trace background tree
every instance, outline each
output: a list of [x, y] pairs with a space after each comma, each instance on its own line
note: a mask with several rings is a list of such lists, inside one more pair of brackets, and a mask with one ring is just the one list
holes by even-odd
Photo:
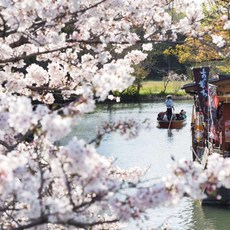
[[165, 94], [166, 91], [169, 83], [172, 82], [176, 81], [180, 81], [181, 83], [181, 85], [177, 85], [179, 86], [174, 89], [175, 90], [174, 93], [176, 94], [181, 88], [183, 84], [183, 82], [187, 80], [188, 78], [187, 76], [183, 74], [179, 75], [176, 73], [172, 71], [170, 71], [167, 75], [163, 77], [163, 83], [164, 81], [163, 87], [163, 91], [161, 93]]
[[178, 44], [173, 48], [167, 49], [164, 53], [170, 55], [172, 54], [178, 56], [179, 62], [194, 66], [202, 64], [203, 65], [208, 65], [212, 66], [213, 75], [220, 72], [225, 73], [230, 73], [229, 64], [229, 56], [228, 54], [229, 50], [230, 32], [229, 34], [230, 29], [229, 22], [230, 18], [229, 11], [230, 7], [228, 1], [210, 1], [213, 3], [210, 5], [203, 5], [204, 18], [201, 21], [201, 30], [196, 31], [190, 36], [186, 38], [184, 44]]
[[135, 80], [133, 84], [136, 85], [137, 90], [137, 94], [139, 95], [141, 87], [142, 87], [142, 83], [145, 78], [146, 80], [146, 78], [148, 75], [147, 69], [146, 71], [140, 64], [134, 67], [134, 69], [135, 73], [134, 71]]

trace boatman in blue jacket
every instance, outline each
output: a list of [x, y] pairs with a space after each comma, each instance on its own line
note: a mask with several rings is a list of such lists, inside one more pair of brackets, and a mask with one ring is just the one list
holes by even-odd
[[174, 105], [172, 98], [171, 94], [170, 96], [169, 94], [166, 98], [165, 104], [167, 108], [167, 115], [168, 121], [170, 121], [172, 116], [172, 109], [175, 110]]

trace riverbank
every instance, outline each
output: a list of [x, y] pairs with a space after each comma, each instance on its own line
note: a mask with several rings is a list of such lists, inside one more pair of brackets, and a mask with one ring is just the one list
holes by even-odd
[[[150, 103], [164, 101], [166, 98], [166, 96], [153, 94], [151, 95], [131, 95], [133, 96], [126, 95], [122, 95], [120, 98], [120, 102], [123, 103], [137, 103], [148, 102]], [[185, 100], [193, 100], [193, 97], [189, 95], [172, 95], [172, 97], [174, 101]], [[110, 100], [106, 100], [105, 102], [111, 102]]]
[[156, 102], [165, 100], [166, 96], [168, 95], [172, 95], [174, 101], [175, 100], [191, 100], [194, 98], [193, 97], [185, 93], [185, 91], [181, 89], [184, 84], [187, 82], [183, 81], [177, 81], [169, 82], [166, 88], [165, 86], [165, 82], [163, 81], [143, 81], [139, 93], [136, 86], [131, 86], [123, 92], [121, 93], [115, 93], [115, 96], [119, 96], [120, 97], [120, 101], [125, 103], [134, 102], [132, 103], [141, 102]]
[[[151, 95], [131, 95], [133, 96], [127, 95], [122, 95], [120, 98], [120, 102], [118, 103], [152, 103], [165, 101], [166, 97], [167, 96], [153, 94]], [[172, 95], [173, 101], [191, 100], [193, 100], [193, 97], [189, 95]], [[116, 103], [115, 101], [107, 99], [108, 100], [97, 102], [97, 104], [111, 104]]]
[[[154, 95], [142, 95], [130, 96], [130, 97], [126, 95], [125, 97], [121, 97], [121, 102], [152, 102], [164, 101], [166, 97], [161, 95], [156, 95], [152, 94]], [[172, 95], [172, 97], [174, 101], [183, 100], [192, 100], [193, 98], [192, 96], [188, 95], [179, 96], [177, 95]]]

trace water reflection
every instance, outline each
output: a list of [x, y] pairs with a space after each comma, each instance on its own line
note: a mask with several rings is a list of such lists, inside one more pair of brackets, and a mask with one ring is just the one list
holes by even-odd
[[[203, 207], [203, 211], [205, 219], [205, 223], [210, 227], [209, 229], [221, 230], [229, 230], [230, 228], [230, 217], [229, 219], [230, 214], [230, 210], [229, 208], [211, 207]], [[206, 228], [207, 230], [208, 230], [208, 228]]]
[[173, 135], [173, 133], [171, 129], [169, 129], [168, 132], [168, 137], [169, 139], [167, 140], [172, 141]]

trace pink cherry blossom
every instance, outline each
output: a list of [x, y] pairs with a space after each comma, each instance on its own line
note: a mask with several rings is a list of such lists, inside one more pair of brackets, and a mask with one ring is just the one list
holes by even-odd
[[[119, 97], [112, 96], [111, 91], [123, 91], [134, 82], [134, 67], [147, 57], [146, 51], [150, 51], [154, 42], [177, 42], [178, 33], [200, 38], [211, 31], [210, 27], [202, 27], [201, 22], [204, 17], [201, 5], [189, 0], [174, 1], [175, 9], [183, 16], [179, 21], [175, 21], [169, 12], [169, 1], [155, 0], [39, 0], [0, 0], [0, 59], [1, 65], [0, 76], [0, 215], [1, 228], [6, 229], [64, 229], [75, 228], [98, 229], [119, 229], [122, 224], [131, 220], [141, 219], [147, 210], [160, 206], [175, 205], [186, 195], [194, 199], [204, 199], [204, 189], [210, 192], [221, 186], [229, 187], [229, 160], [213, 153], [209, 158], [206, 171], [198, 164], [184, 159], [173, 164], [169, 175], [150, 182], [144, 180], [145, 171], [135, 168], [125, 170], [117, 167], [113, 159], [109, 159], [99, 154], [96, 147], [107, 133], [116, 132], [127, 138], [135, 138], [142, 128], [149, 128], [150, 124], [130, 119], [106, 124], [99, 129], [95, 138], [88, 143], [76, 136], [68, 139], [68, 136], [85, 114], [93, 112], [97, 101], [102, 101], [108, 98], [119, 102]], [[219, 49], [223, 48], [227, 42], [219, 35], [212, 34], [212, 44]], [[220, 19], [224, 22], [223, 29], [229, 29], [229, 21], [226, 17], [226, 11], [220, 8]], [[66, 144], [60, 145], [62, 138], [67, 138]], [[137, 32], [136, 28], [142, 28], [142, 36]]]

